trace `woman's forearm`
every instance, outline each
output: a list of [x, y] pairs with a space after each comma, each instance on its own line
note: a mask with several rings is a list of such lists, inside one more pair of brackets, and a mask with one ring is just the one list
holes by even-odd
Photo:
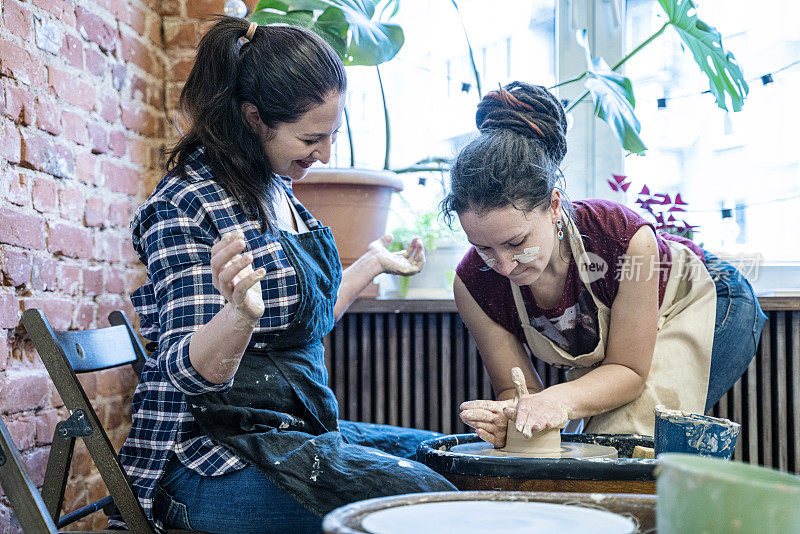
[[193, 334], [189, 344], [189, 358], [192, 365], [202, 377], [211, 382], [217, 384], [225, 383], [235, 375], [244, 352], [250, 341], [254, 327], [249, 321], [236, 312], [233, 304], [228, 302], [209, 322], [201, 327]]
[[342, 272], [342, 281], [339, 288], [336, 302], [334, 308], [334, 316], [336, 321], [338, 321], [358, 296], [372, 281], [377, 275], [383, 273], [383, 268], [374, 254], [366, 253], [360, 257], [346, 269]]
[[639, 397], [643, 391], [646, 379], [631, 369], [622, 365], [614, 364], [604, 364], [576, 380], [551, 386], [543, 390], [539, 395], [544, 397], [557, 399], [567, 405], [570, 410], [570, 419], [576, 419], [592, 416], [612, 410], [630, 402]]

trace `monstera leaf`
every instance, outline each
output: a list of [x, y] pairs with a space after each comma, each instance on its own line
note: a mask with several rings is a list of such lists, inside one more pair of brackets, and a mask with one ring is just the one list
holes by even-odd
[[678, 34], [691, 51], [698, 66], [708, 76], [711, 93], [713, 93], [720, 108], [728, 110], [725, 95], [729, 95], [733, 111], [739, 111], [749, 90], [743, 74], [733, 55], [722, 47], [721, 36], [719, 32], [696, 17], [694, 11], [696, 6], [692, 0], [658, 0]]
[[635, 102], [632, 85], [628, 78], [613, 71], [602, 58], [593, 58], [587, 40], [587, 32], [584, 28], [576, 33], [576, 39], [579, 45], [586, 51], [587, 73], [588, 78], [585, 85], [591, 94], [595, 107], [594, 111], [597, 116], [608, 123], [613, 133], [623, 147], [630, 152], [639, 153], [646, 151], [646, 147], [640, 137], [641, 126], [634, 112]]
[[376, 0], [261, 0], [257, 5], [250, 19], [262, 25], [280, 22], [288, 24], [301, 25], [307, 27], [327, 40], [335, 49], [346, 65], [378, 65], [393, 58], [405, 42], [402, 28], [398, 25], [376, 20]]
[[290, 10], [283, 13], [268, 12], [266, 11], [256, 12], [251, 15], [250, 20], [260, 25], [266, 25], [276, 23], [281, 23], [311, 28], [314, 23], [313, 11], [305, 10]]

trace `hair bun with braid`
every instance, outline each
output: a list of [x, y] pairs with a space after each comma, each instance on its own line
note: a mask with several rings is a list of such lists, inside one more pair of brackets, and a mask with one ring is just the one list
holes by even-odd
[[543, 86], [536, 85], [515, 81], [484, 96], [478, 107], [476, 115], [476, 124], [481, 132], [499, 129], [507, 129], [534, 139], [539, 142], [556, 165], [560, 164], [567, 152], [566, 132], [567, 122], [564, 110], [559, 100]]

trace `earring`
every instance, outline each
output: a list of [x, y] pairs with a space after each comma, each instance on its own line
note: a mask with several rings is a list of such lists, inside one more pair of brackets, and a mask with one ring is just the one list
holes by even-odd
[[557, 230], [557, 237], [559, 241], [563, 240], [564, 237], [562, 220], [558, 219], [556, 224]]

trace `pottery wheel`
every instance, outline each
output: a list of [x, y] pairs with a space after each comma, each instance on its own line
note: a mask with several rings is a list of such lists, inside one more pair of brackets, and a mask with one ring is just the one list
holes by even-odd
[[590, 532], [594, 534], [632, 534], [636, 528], [632, 520], [617, 514], [579, 506], [534, 502], [474, 501], [453, 501], [449, 502], [430, 502], [390, 508], [372, 513], [364, 517], [361, 522], [362, 529], [372, 534], [416, 534], [428, 532], [470, 534], [534, 532], [538, 534], [573, 534]]
[[616, 448], [589, 443], [582, 443], [562, 442], [560, 451], [531, 453], [509, 452], [496, 449], [484, 442], [455, 445], [451, 447], [450, 452], [468, 455], [494, 457], [525, 458], [618, 458], [618, 452]]

